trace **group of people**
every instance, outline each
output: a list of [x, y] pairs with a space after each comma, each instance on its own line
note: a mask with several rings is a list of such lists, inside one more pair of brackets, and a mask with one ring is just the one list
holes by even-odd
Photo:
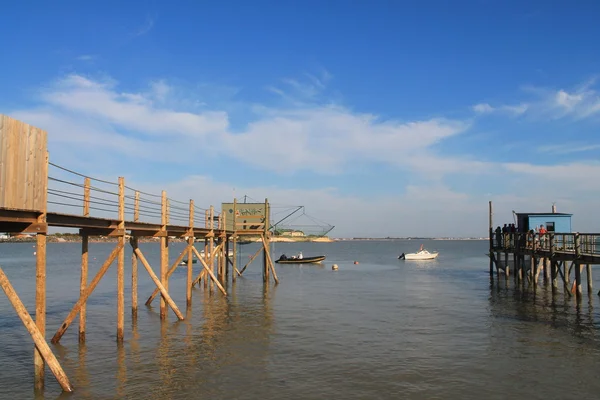
[[[514, 223], [509, 223], [511, 224], [506, 224], [502, 227], [498, 226], [495, 230], [496, 246], [505, 248], [510, 247], [514, 245], [515, 235], [509, 235], [517, 232], [517, 229]], [[528, 231], [527, 240], [527, 246], [533, 246], [533, 243], [540, 243], [544, 245], [546, 240], [546, 236], [547, 230], [543, 224], [538, 227], [537, 225], [535, 228]]]
[[303, 259], [303, 255], [302, 252], [299, 252], [297, 255], [288, 257], [286, 254], [282, 254], [280, 257], [280, 260], [294, 260], [298, 259], [299, 260]]

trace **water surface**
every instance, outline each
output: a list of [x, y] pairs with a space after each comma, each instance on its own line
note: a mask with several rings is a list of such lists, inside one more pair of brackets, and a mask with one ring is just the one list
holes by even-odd
[[[77, 344], [77, 319], [53, 350], [76, 389], [71, 399], [103, 399], [126, 398], [171, 399], [207, 398], [216, 399], [502, 399], [595, 398], [600, 390], [599, 298], [585, 295], [581, 305], [561, 293], [554, 297], [542, 283], [537, 290], [522, 290], [509, 281], [489, 286], [487, 241], [424, 241], [426, 248], [441, 251], [438, 260], [423, 262], [396, 260], [399, 253], [416, 251], [421, 241], [368, 241], [302, 244], [274, 243], [274, 256], [302, 251], [305, 256], [327, 254], [324, 266], [275, 266], [282, 284], [264, 289], [258, 258], [230, 290], [228, 297], [195, 288], [192, 309], [185, 308], [185, 268], [177, 269], [170, 281], [170, 292], [187, 319], [179, 323], [172, 312], [165, 323], [160, 320], [157, 300], [150, 308], [142, 305], [155, 286], [140, 265], [140, 307], [137, 320], [131, 318], [130, 282], [126, 284], [126, 319], [125, 344], [119, 348], [116, 343], [116, 278], [114, 265], [101, 282], [88, 302], [88, 334], [85, 346]], [[0, 303], [0, 399], [33, 398], [32, 341], [3, 294]], [[78, 299], [80, 243], [48, 244], [48, 336], [52, 335]], [[0, 244], [0, 264], [30, 311], [35, 310], [35, 248], [30, 244]], [[113, 243], [90, 244], [90, 280], [113, 248]], [[158, 272], [158, 244], [146, 243], [140, 247]], [[48, 371], [45, 398], [57, 398], [60, 388]], [[257, 248], [257, 244], [242, 245], [237, 264], [243, 265]], [[184, 244], [172, 243], [170, 257], [173, 262]], [[339, 271], [330, 270], [333, 263], [339, 264]]]

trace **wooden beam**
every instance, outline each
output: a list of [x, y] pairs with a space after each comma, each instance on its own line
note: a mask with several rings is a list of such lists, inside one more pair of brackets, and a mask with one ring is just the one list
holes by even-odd
[[22, 322], [34, 341], [36, 348], [42, 358], [48, 365], [61, 387], [66, 392], [72, 392], [73, 388], [68, 378], [44, 338], [45, 337], [31, 317], [9, 281], [1, 267], [0, 269], [0, 285], [5, 293]]
[[265, 250], [265, 254], [267, 258], [267, 261], [270, 267], [270, 269], [273, 275], [274, 280], [278, 285], [279, 281], [277, 275], [275, 271], [273, 263], [270, 254], [270, 250], [268, 244], [268, 239], [265, 237], [263, 241], [263, 246]]
[[[165, 319], [167, 315], [167, 302], [165, 293], [168, 293], [168, 278], [167, 274], [168, 270], [168, 236], [164, 236], [160, 238], [160, 283], [164, 290], [161, 290], [160, 315], [160, 319]], [[166, 226], [168, 222], [167, 205], [167, 198], [166, 191], [163, 190], [161, 200], [161, 230], [166, 233]]]
[[162, 296], [166, 302], [171, 308], [176, 315], [179, 320], [183, 320], [184, 318], [177, 306], [168, 293], [166, 289], [153, 271], [149, 263], [145, 258], [143, 254], [139, 249], [139, 247], [135, 247], [134, 251], [145, 268], [153, 281], [160, 291]]
[[221, 284], [216, 278], [213, 272], [208, 266], [205, 261], [204, 261], [195, 247], [191, 247], [207, 272], [211, 277], [213, 281], [224, 295], [227, 296], [227, 292], [226, 291]]
[[[85, 234], [81, 236], [82, 242], [81, 268], [80, 287], [80, 298], [84, 293], [86, 288], [88, 276], [88, 270], [89, 250], [88, 252], [89, 239], [88, 235]], [[79, 318], [79, 343], [85, 343], [86, 327], [86, 302], [84, 302], [81, 308]]]
[[[172, 264], [167, 273], [167, 278], [169, 278], [178, 267], [178, 265], [182, 262], [183, 258], [188, 251], [190, 250], [189, 247], [191, 245], [187, 244], [189, 245], [182, 251], [173, 264]], [[146, 306], [149, 306], [157, 295], [160, 293], [158, 288], [156, 288], [151, 295], [147, 300], [145, 303]]]
[[188, 237], [188, 249], [187, 256], [188, 254], [187, 267], [186, 296], [186, 304], [187, 308], [191, 307], [192, 295], [193, 271], [193, 250], [190, 248], [194, 246], [195, 239], [193, 234], [194, 220], [194, 201], [190, 199], [189, 210], [189, 219], [188, 223], [191, 231]]
[[246, 269], [260, 253], [262, 249], [260, 247], [256, 252], [245, 265], [242, 269], [243, 270], [239, 271], [239, 276], [241, 276]]
[[88, 286], [86, 288], [83, 295], [79, 299], [70, 312], [53, 337], [51, 342], [55, 344], [58, 343], [70, 325], [81, 309], [81, 306], [86, 303], [87, 300], [109, 268], [114, 260], [115, 260], [123, 244], [118, 243]]
[[[38, 331], [45, 343], [46, 321], [46, 260], [47, 238], [45, 234], [36, 234], [36, 306], [35, 321]], [[43, 390], [45, 370], [44, 363], [44, 354], [37, 347], [34, 353], [34, 387], [37, 392]], [[38, 218], [43, 221], [43, 215]]]
[[119, 202], [118, 209], [119, 229], [122, 233], [118, 238], [118, 242], [120, 248], [117, 259], [117, 331], [116, 338], [118, 343], [122, 343], [124, 340], [124, 313], [125, 309], [124, 292], [124, 285], [125, 243], [125, 183], [123, 177], [119, 177], [118, 183], [119, 187]]

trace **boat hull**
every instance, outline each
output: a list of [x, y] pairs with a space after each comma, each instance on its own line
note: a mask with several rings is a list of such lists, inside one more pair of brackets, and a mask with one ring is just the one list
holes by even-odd
[[301, 259], [286, 259], [282, 260], [282, 259], [275, 260], [275, 263], [284, 264], [302, 264], [315, 263], [319, 263], [325, 260], [326, 256], [317, 256], [313, 257], [305, 257]]
[[406, 254], [404, 253], [399, 256], [398, 259], [411, 260], [431, 260], [437, 258], [438, 254], [437, 252], [435, 253], [431, 253], [425, 250], [417, 253], [408, 253]]

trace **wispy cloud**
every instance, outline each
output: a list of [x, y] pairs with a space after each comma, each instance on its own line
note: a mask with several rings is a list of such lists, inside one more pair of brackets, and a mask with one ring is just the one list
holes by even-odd
[[492, 106], [487, 103], [481, 103], [473, 106], [472, 108], [476, 113], [483, 114], [500, 113], [512, 115], [516, 116], [524, 114], [529, 108], [529, 104], [523, 103], [516, 105], [508, 105]]
[[98, 57], [97, 55], [89, 54], [86, 54], [76, 57], [76, 60], [81, 61], [86, 61], [88, 62], [96, 60]]
[[134, 36], [141, 36], [146, 34], [151, 31], [154, 26], [155, 22], [155, 18], [149, 15], [147, 15], [145, 20], [142, 26], [139, 27], [135, 33]]
[[583, 144], [565, 143], [567, 144], [542, 146], [537, 149], [540, 153], [561, 154], [565, 154], [578, 153], [596, 150], [600, 149], [600, 144]]
[[492, 114], [505, 114], [515, 116], [523, 116], [527, 115], [532, 117], [558, 119], [569, 117], [575, 119], [585, 119], [596, 116], [600, 116], [600, 94], [596, 88], [596, 78], [592, 78], [580, 84], [570, 88], [552, 89], [548, 88], [527, 86], [523, 88], [530, 98], [515, 105], [500, 105], [494, 106], [487, 103], [483, 103], [477, 104], [472, 107], [473, 111], [481, 115]]
[[[438, 155], [433, 146], [470, 128], [468, 122], [441, 118], [409, 121], [383, 120], [377, 115], [355, 112], [347, 108], [325, 102], [316, 102], [293, 105], [255, 107], [253, 113], [242, 127], [233, 131], [230, 127], [228, 113], [219, 109], [195, 112], [172, 108], [176, 102], [165, 102], [174, 89], [163, 81], [151, 81], [149, 91], [135, 92], [120, 90], [117, 83], [111, 80], [94, 80], [81, 75], [70, 75], [60, 79], [41, 93], [42, 107], [37, 110], [21, 110], [34, 125], [39, 118], [50, 129], [61, 129], [64, 133], [76, 134], [64, 128], [69, 124], [48, 118], [49, 113], [60, 116], [61, 120], [72, 121], [78, 132], [87, 131], [80, 140], [88, 140], [94, 147], [103, 143], [102, 132], [119, 137], [121, 142], [128, 141], [138, 150], [143, 149], [146, 154], [161, 151], [172, 152], [174, 157], [182, 160], [192, 158], [200, 152], [225, 155], [236, 158], [246, 164], [279, 173], [309, 170], [322, 174], [342, 173], [345, 166], [377, 162], [408, 169], [417, 168], [421, 174], [438, 177], [448, 172], [476, 170], [470, 161], [450, 160]], [[88, 129], [81, 129], [83, 123], [90, 124]], [[122, 151], [129, 154], [129, 149], [123, 146]], [[110, 147], [119, 141], [111, 140]], [[166, 142], [169, 149], [163, 150]]]

